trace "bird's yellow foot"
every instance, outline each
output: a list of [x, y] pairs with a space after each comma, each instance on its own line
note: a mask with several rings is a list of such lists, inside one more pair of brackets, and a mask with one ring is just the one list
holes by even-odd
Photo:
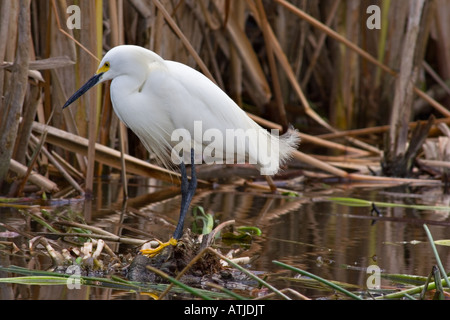
[[164, 243], [158, 240], [159, 245], [157, 248], [151, 249], [143, 249], [139, 251], [144, 255], [148, 256], [148, 257], [152, 258], [162, 251], [165, 247], [170, 246], [168, 245], [176, 246], [178, 242], [175, 238], [171, 238], [169, 241]]

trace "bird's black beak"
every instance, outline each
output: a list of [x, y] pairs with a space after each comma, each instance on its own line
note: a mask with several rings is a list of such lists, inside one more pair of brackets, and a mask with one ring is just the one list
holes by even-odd
[[96, 74], [92, 77], [78, 90], [69, 98], [62, 108], [64, 108], [63, 109], [67, 107], [75, 101], [85, 93], [91, 88], [98, 84], [102, 75], [103, 75], [103, 72]]

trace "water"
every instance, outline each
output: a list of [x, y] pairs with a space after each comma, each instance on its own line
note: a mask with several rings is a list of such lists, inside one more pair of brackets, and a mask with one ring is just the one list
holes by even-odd
[[[269, 197], [244, 193], [216, 194], [214, 204], [227, 200], [230, 204], [227, 211], [222, 213], [223, 217], [235, 219], [237, 225], [255, 225], [262, 229], [263, 236], [257, 240], [249, 251], [249, 256], [260, 255], [251, 267], [255, 270], [262, 270], [291, 278], [294, 274], [276, 266], [272, 261], [277, 260], [307, 271], [324, 278], [354, 285], [363, 289], [367, 287], [366, 282], [369, 276], [366, 269], [372, 265], [378, 266], [383, 272], [420, 275], [427, 276], [436, 262], [422, 224], [427, 223], [434, 239], [448, 239], [450, 235], [448, 212], [438, 211], [434, 212], [400, 208], [380, 208], [381, 217], [375, 220], [371, 213], [371, 207], [348, 207], [329, 201], [329, 196], [334, 195], [394, 203], [411, 203], [436, 205], [436, 203], [421, 203], [422, 198], [405, 196], [405, 192], [388, 192], [384, 189], [360, 189], [345, 191], [336, 191], [327, 195], [320, 193], [305, 193], [297, 199]], [[279, 288], [287, 287], [294, 288], [310, 297], [319, 297], [324, 295], [323, 291], [311, 290], [286, 280], [278, 283]], [[437, 249], [443, 262], [449, 262], [449, 248], [441, 246]], [[389, 285], [389, 281], [382, 280], [381, 285]], [[427, 200], [433, 197], [423, 195]], [[431, 190], [436, 194], [440, 190]]]
[[[236, 189], [231, 187], [220, 188], [216, 190], [199, 190], [193, 201], [193, 205], [201, 206], [219, 222], [235, 219], [235, 226], [255, 226], [261, 229], [262, 237], [255, 237], [250, 247], [242, 253], [253, 258], [251, 265], [247, 266], [250, 270], [265, 272], [268, 276], [267, 281], [279, 289], [291, 288], [311, 298], [332, 297], [333, 293], [300, 280], [298, 275], [273, 264], [274, 260], [305, 270], [326, 279], [352, 285], [361, 290], [367, 289], [368, 267], [376, 264], [383, 273], [396, 274], [428, 275], [436, 261], [422, 225], [426, 222], [435, 240], [450, 238], [448, 211], [430, 211], [398, 207], [392, 208], [379, 207], [380, 216], [373, 213], [370, 207], [352, 207], [338, 204], [330, 200], [330, 196], [340, 196], [393, 203], [438, 205], [448, 206], [448, 198], [438, 189], [423, 189], [417, 190], [381, 187], [363, 187], [353, 188], [349, 185], [320, 186], [299, 189], [299, 197], [292, 197], [262, 194], [253, 190]], [[90, 224], [101, 227], [112, 233], [146, 239], [152, 237], [166, 239], [172, 234], [178, 215], [180, 197], [176, 187], [168, 191], [166, 200], [152, 203], [153, 197], [145, 197], [147, 193], [162, 190], [154, 181], [139, 180], [131, 181], [129, 205], [135, 208], [122, 211], [120, 198], [122, 193], [120, 182], [115, 180], [100, 183], [92, 202], [72, 201], [69, 207], [74, 211], [83, 212]], [[39, 299], [108, 299], [113, 298], [142, 299], [143, 297], [133, 293], [116, 292], [110, 289], [88, 288], [81, 290], [68, 290], [62, 286], [43, 287], [6, 285], [1, 288], [2, 299], [14, 298]], [[1, 208], [0, 221], [24, 231], [42, 230], [40, 226], [30, 221], [16, 208]], [[1, 264], [16, 264], [33, 268], [51, 266], [50, 260], [42, 255], [28, 260], [19, 252], [11, 256], [6, 247], [0, 252]], [[445, 268], [450, 265], [449, 247], [438, 246], [438, 251]], [[21, 236], [0, 240], [13, 241], [20, 248], [29, 245]], [[117, 251], [130, 252], [136, 249], [132, 245], [111, 245]], [[393, 285], [389, 280], [381, 279], [381, 286], [386, 287]], [[192, 227], [193, 217], [189, 216], [184, 227]], [[0, 226], [0, 232], [7, 231]]]

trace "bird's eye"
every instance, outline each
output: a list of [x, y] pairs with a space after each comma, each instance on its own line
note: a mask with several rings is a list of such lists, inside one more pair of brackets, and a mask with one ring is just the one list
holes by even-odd
[[109, 62], [105, 62], [104, 66], [109, 68], [110, 67], [110, 63]]

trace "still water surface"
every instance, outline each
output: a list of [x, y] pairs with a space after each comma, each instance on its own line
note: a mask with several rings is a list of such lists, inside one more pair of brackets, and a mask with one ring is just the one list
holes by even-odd
[[[272, 261], [276, 260], [310, 272], [323, 278], [353, 285], [365, 291], [368, 277], [367, 268], [376, 264], [385, 274], [407, 274], [427, 276], [436, 262], [423, 227], [426, 222], [435, 239], [450, 239], [449, 211], [432, 211], [403, 208], [379, 208], [380, 216], [373, 213], [370, 207], [349, 207], [329, 200], [331, 196], [349, 197], [373, 201], [407, 204], [418, 204], [448, 206], [449, 198], [439, 189], [415, 189], [392, 187], [353, 187], [348, 184], [310, 188], [299, 187], [299, 197], [280, 196], [263, 194], [249, 190], [231, 188], [221, 188], [214, 190], [199, 190], [193, 201], [193, 206], [202, 206], [218, 223], [233, 219], [236, 226], [255, 226], [261, 229], [262, 235], [255, 238], [242, 255], [252, 257], [252, 264], [245, 266], [251, 270], [260, 271], [269, 274], [268, 282], [280, 289], [290, 287], [311, 298], [333, 298], [333, 292], [315, 288], [297, 280], [298, 276], [275, 265]], [[137, 180], [130, 183], [130, 199], [126, 210], [120, 210], [121, 187], [119, 181], [100, 182], [93, 200], [89, 202], [75, 201], [70, 205], [74, 211], [80, 210], [92, 224], [114, 233], [133, 237], [166, 239], [172, 234], [178, 215], [180, 197], [176, 196], [153, 204], [151, 198], [144, 195], [160, 190], [151, 181]], [[35, 286], [31, 287], [6, 285], [2, 287], [0, 299], [108, 299], [112, 298], [141, 299], [146, 298], [133, 293], [118, 293], [109, 289], [85, 288], [81, 290], [68, 290], [62, 286], [44, 287]], [[15, 209], [1, 207], [0, 222], [25, 229], [25, 217]], [[450, 247], [439, 246], [438, 250], [445, 268], [450, 269]], [[0, 264], [15, 264], [30, 265], [30, 261], [24, 261], [1, 253]], [[20, 247], [24, 244], [22, 238], [0, 239], [15, 242]], [[134, 250], [128, 246], [113, 247], [119, 251]], [[184, 227], [191, 227], [194, 219], [189, 216]], [[382, 279], [382, 287], [391, 286], [390, 281]], [[170, 191], [176, 195], [177, 189]]]

